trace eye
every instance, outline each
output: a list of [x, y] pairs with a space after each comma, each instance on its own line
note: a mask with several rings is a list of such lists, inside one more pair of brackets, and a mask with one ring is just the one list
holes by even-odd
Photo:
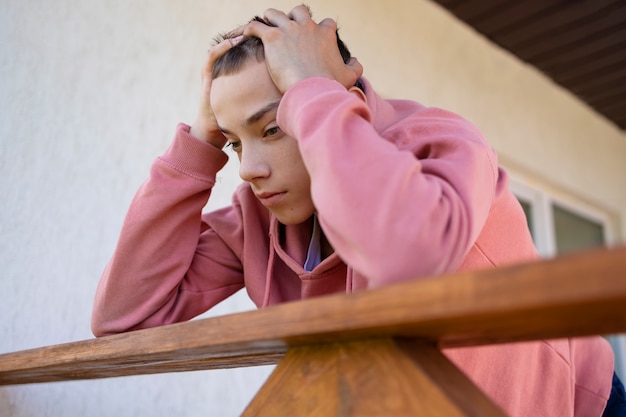
[[241, 142], [239, 141], [229, 141], [226, 145], [226, 147], [230, 147], [234, 152], [239, 152], [241, 148]]
[[280, 133], [281, 131], [279, 127], [278, 126], [274, 126], [269, 128], [265, 131], [263, 136], [266, 137], [270, 136], [274, 136]]

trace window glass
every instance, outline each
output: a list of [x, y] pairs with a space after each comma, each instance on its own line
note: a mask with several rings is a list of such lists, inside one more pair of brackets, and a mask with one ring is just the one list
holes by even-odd
[[576, 214], [555, 204], [553, 207], [553, 215], [556, 243], [556, 248], [558, 254], [604, 246], [605, 239], [603, 225], [588, 218], [583, 217]]

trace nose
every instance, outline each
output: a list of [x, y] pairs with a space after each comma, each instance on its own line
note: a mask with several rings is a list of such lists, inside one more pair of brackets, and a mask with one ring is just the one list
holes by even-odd
[[249, 148], [243, 147], [243, 148], [239, 156], [240, 165], [239, 170], [239, 175], [241, 179], [247, 182], [253, 182], [260, 179], [269, 177], [271, 171], [270, 169], [270, 165], [262, 150], [248, 147]]

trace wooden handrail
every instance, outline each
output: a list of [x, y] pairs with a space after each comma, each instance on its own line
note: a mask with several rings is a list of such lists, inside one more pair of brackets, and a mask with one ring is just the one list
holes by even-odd
[[575, 254], [555, 259], [423, 280], [416, 280], [360, 293], [334, 295], [290, 303], [259, 310], [199, 320], [100, 338], [33, 349], [0, 355], [0, 385], [98, 378], [129, 375], [233, 367], [277, 363], [289, 347], [387, 336], [416, 338], [443, 347], [462, 346], [536, 339], [626, 332], [626, 247]]
[[[438, 350], [442, 348], [530, 340], [626, 332], [626, 247], [581, 253], [548, 260], [402, 283], [371, 291], [334, 295], [284, 304], [260, 310], [194, 321], [88, 340], [39, 348], [0, 355], [0, 385], [46, 382], [233, 367], [279, 363], [277, 368], [244, 412], [243, 416], [297, 415], [302, 416], [354, 416], [380, 413], [398, 416], [413, 415], [419, 408], [421, 415], [472, 416], [505, 416]], [[397, 376], [420, 389], [413, 392], [397, 389]], [[310, 386], [306, 396], [292, 395], [284, 387]], [[376, 378], [376, 385], [366, 382]]]

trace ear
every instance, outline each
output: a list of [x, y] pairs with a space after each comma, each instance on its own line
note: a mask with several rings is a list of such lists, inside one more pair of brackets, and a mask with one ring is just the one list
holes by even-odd
[[354, 95], [365, 103], [367, 103], [367, 99], [365, 94], [359, 87], [353, 86], [349, 88], [348, 87], [348, 92]]

